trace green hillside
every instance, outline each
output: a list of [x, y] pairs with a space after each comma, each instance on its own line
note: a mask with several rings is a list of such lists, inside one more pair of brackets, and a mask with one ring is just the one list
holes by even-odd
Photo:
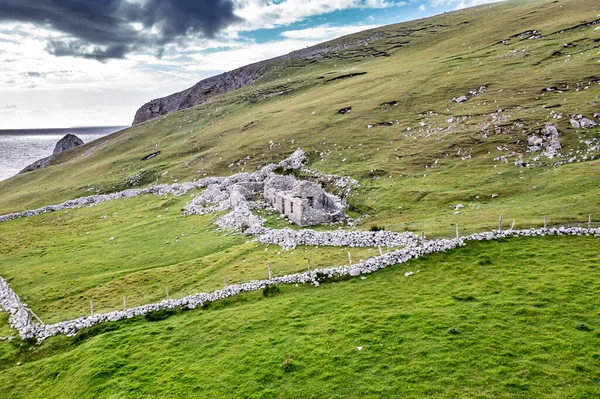
[[[558, 127], [565, 157], [588, 155], [588, 161], [600, 153], [597, 149], [588, 154], [585, 140], [597, 139], [598, 129], [575, 129], [569, 124], [569, 114], [581, 114], [589, 118], [598, 111], [597, 98], [600, 90], [598, 72], [600, 30], [590, 23], [599, 19], [600, 7], [595, 1], [532, 1], [494, 4], [367, 32], [338, 40], [351, 43], [359, 38], [381, 37], [364, 51], [370, 55], [362, 58], [359, 48], [334, 58], [276, 63], [258, 83], [222, 97], [208, 105], [182, 111], [124, 131], [64, 154], [60, 165], [0, 182], [0, 214], [88, 195], [90, 188], [108, 193], [125, 187], [127, 177], [146, 170], [142, 183], [164, 183], [250, 171], [270, 161], [278, 161], [300, 147], [312, 153], [312, 167], [323, 172], [351, 175], [363, 183], [363, 190], [350, 202], [359, 210], [372, 216], [371, 220], [397, 230], [425, 230], [432, 234], [444, 234], [443, 227], [458, 221], [477, 230], [499, 214], [510, 215], [524, 224], [539, 224], [544, 212], [565, 221], [579, 219], [598, 210], [597, 162], [576, 162], [555, 168], [556, 159], [539, 159], [540, 167], [520, 168], [513, 166], [520, 153], [527, 162], [534, 158], [527, 153], [527, 137], [550, 121]], [[484, 85], [488, 88], [483, 94], [461, 104], [450, 101]], [[520, 33], [535, 30], [542, 33], [539, 39], [518, 38]], [[449, 208], [458, 203], [469, 204], [459, 217]], [[141, 157], [160, 149], [162, 155], [142, 163]], [[388, 57], [371, 57], [371, 46], [387, 53]], [[283, 91], [285, 95], [263, 99], [264, 94]], [[337, 80], [333, 78], [359, 72], [367, 74]], [[353, 111], [342, 116], [336, 111], [351, 106]], [[549, 87], [561, 88], [560, 92], [542, 92]], [[385, 121], [394, 121], [394, 126], [377, 126]], [[553, 113], [562, 113], [562, 119], [553, 119]], [[398, 106], [380, 105], [397, 100]], [[494, 159], [506, 155], [508, 163]]]
[[[393, 397], [494, 398], [501, 397], [590, 398], [599, 396], [600, 364], [598, 310], [599, 269], [597, 259], [597, 238], [549, 238], [479, 244], [394, 267], [367, 277], [314, 288], [285, 286], [277, 296], [265, 298], [259, 292], [218, 303], [207, 309], [181, 312], [161, 321], [149, 321], [143, 318], [115, 325], [101, 325], [75, 338], [58, 336], [33, 349], [4, 343], [0, 345], [0, 386], [4, 397], [88, 398], [107, 397], [257, 397], [302, 398]], [[287, 354], [292, 358], [292, 368], [287, 372], [282, 366]], [[421, 271], [405, 278], [404, 271]]]
[[[540, 227], [546, 217], [551, 225], [577, 224], [600, 219], [600, 126], [575, 128], [570, 119], [600, 120], [600, 3], [590, 0], [534, 0], [496, 3], [359, 33], [325, 45], [340, 48], [323, 58], [275, 60], [258, 82], [208, 103], [152, 120], [61, 154], [55, 165], [0, 182], [0, 215], [98, 193], [254, 171], [267, 163], [280, 161], [300, 147], [308, 152], [311, 169], [356, 178], [362, 186], [348, 199], [351, 215], [362, 219], [361, 229], [424, 232], [429, 237], [451, 237], [458, 223], [461, 234], [496, 229], [499, 215], [517, 228]], [[75, 337], [56, 336], [39, 345], [17, 339], [0, 341], [0, 397], [473, 397], [600, 397], [598, 310], [599, 244], [595, 237], [543, 237], [475, 243], [445, 254], [433, 255], [369, 275], [314, 287], [286, 285], [270, 298], [258, 292], [220, 301], [200, 310], [165, 312], [83, 330]], [[172, 299], [221, 288], [225, 276], [230, 284], [265, 278], [269, 261], [276, 276], [303, 271], [309, 258], [314, 268], [344, 265], [349, 251], [355, 260], [373, 257], [377, 248], [299, 247], [290, 252], [215, 228], [213, 215], [183, 217], [181, 209], [198, 191], [179, 198], [145, 196], [0, 223], [0, 274], [46, 323], [87, 315], [91, 298], [98, 313], [122, 308], [125, 296], [130, 307], [162, 300], [167, 288]], [[558, 128], [561, 149], [552, 159], [529, 149], [528, 139], [550, 122]], [[273, 212], [261, 211], [271, 228], [289, 227]], [[0, 338], [12, 334], [5, 311], [0, 312]], [[140, 159], [158, 150], [160, 155], [145, 162]], [[282, 366], [288, 354], [292, 366]], [[452, 100], [468, 94], [466, 102]]]

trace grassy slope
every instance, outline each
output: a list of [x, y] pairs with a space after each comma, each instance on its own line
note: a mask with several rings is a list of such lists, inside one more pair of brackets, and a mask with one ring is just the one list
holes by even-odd
[[[207, 104], [138, 126], [61, 155], [65, 163], [0, 182], [0, 214], [87, 195], [90, 187], [104, 193], [124, 188], [124, 179], [142, 169], [149, 171], [145, 184], [248, 171], [282, 158], [300, 146], [310, 151], [312, 167], [325, 172], [350, 175], [361, 180], [362, 190], [349, 201], [357, 211], [370, 214], [365, 227], [375, 224], [398, 230], [424, 231], [431, 236], [450, 235], [458, 221], [463, 232], [494, 228], [499, 213], [519, 227], [539, 225], [546, 214], [556, 223], [587, 220], [587, 214], [600, 215], [598, 161], [524, 169], [492, 160], [509, 152], [496, 150], [502, 144], [517, 152], [524, 152], [523, 138], [549, 120], [558, 124], [566, 152], [581, 148], [580, 137], [598, 137], [599, 128], [579, 132], [568, 125], [568, 113], [597, 113], [598, 84], [576, 92], [577, 81], [587, 82], [597, 68], [599, 32], [592, 27], [538, 39], [494, 44], [524, 30], [539, 29], [544, 35], [597, 18], [600, 7], [593, 1], [537, 1], [504, 3], [380, 29], [387, 39], [375, 45], [386, 51], [398, 41], [409, 42], [385, 58], [351, 58], [285, 63], [254, 85]], [[152, 325], [140, 320], [118, 325], [119, 331], [81, 338], [75, 345], [69, 337], [55, 337], [33, 351], [0, 341], [0, 391], [19, 397], [117, 396], [122, 391], [138, 397], [157, 391], [163, 396], [425, 396], [594, 396], [598, 358], [596, 333], [574, 330], [578, 321], [594, 325], [597, 285], [597, 240], [564, 238], [475, 245], [452, 254], [432, 256], [414, 266], [424, 270], [414, 279], [405, 279], [402, 266], [372, 276], [315, 289], [286, 287], [280, 297], [264, 299], [258, 293], [216, 305], [209, 311], [191, 311]], [[166, 286], [174, 297], [221, 286], [224, 273], [232, 283], [266, 276], [265, 262], [272, 261], [276, 274], [304, 269], [306, 256], [319, 266], [345, 263], [346, 249], [299, 249], [290, 253], [246, 243], [246, 238], [215, 233], [211, 216], [182, 218], [179, 211], [187, 199], [140, 198], [0, 224], [0, 271], [43, 319], [53, 321], [86, 314], [89, 297], [100, 311], [118, 308], [125, 294], [130, 306], [161, 299]], [[503, 108], [505, 132], [482, 139], [481, 130], [493, 120], [491, 113]], [[490, 86], [485, 94], [460, 106], [449, 100], [483, 84]], [[497, 56], [516, 49], [532, 51], [527, 58], [507, 60]], [[287, 350], [298, 368], [286, 375], [280, 367]], [[565, 118], [555, 121], [544, 106], [559, 103]], [[571, 85], [564, 93], [541, 93], [542, 88], [563, 83]], [[283, 96], [262, 100], [257, 93], [279, 92], [283, 86], [293, 91]], [[332, 82], [327, 79], [358, 70], [368, 74]], [[396, 119], [398, 125], [368, 129], [366, 125]], [[163, 154], [147, 163], [138, 160], [158, 148]], [[8, 334], [5, 315], [0, 312], [0, 336]], [[369, 256], [374, 251], [353, 249], [353, 259]], [[493, 260], [490, 266], [477, 265], [484, 252]], [[352, 105], [352, 113], [338, 116], [337, 109]], [[379, 107], [382, 102], [398, 100], [397, 107]], [[462, 334], [447, 335], [448, 326], [456, 326]], [[460, 214], [453, 214], [457, 202], [465, 205]], [[578, 43], [577, 48], [562, 48], [564, 42]], [[269, 215], [270, 225], [284, 225]], [[556, 50], [572, 54], [550, 57]], [[474, 295], [475, 301], [454, 300]]]
[[[229, 283], [234, 284], [267, 277], [267, 263], [271, 262], [274, 276], [306, 270], [308, 258], [313, 268], [346, 264], [348, 251], [356, 261], [374, 256], [378, 250], [370, 248], [333, 248], [299, 247], [291, 251], [284, 251], [278, 246], [266, 246], [248, 241], [247, 237], [217, 232], [212, 222], [213, 216], [182, 217], [180, 211], [186, 198], [175, 200], [149, 196], [104, 204], [96, 207], [73, 210], [0, 224], [0, 235], [5, 238], [0, 243], [0, 275], [7, 279], [16, 291], [45, 322], [52, 323], [89, 314], [89, 300], [93, 299], [95, 312], [105, 312], [122, 308], [125, 295], [129, 307], [160, 301], [168, 287], [171, 299], [204, 291], [211, 291], [222, 287], [224, 275]], [[270, 216], [273, 225], [277, 220]]]
[[[513, 156], [508, 164], [493, 160], [512, 151], [524, 153], [526, 136], [550, 120], [560, 128], [566, 153], [583, 148], [581, 137], [598, 138], [598, 128], [579, 132], [568, 125], [568, 114], [581, 113], [590, 116], [597, 108], [598, 84], [588, 85], [597, 67], [600, 32], [591, 27], [551, 34], [597, 18], [600, 8], [595, 1], [538, 1], [501, 3], [380, 29], [387, 38], [374, 45], [387, 50], [395, 43], [407, 42], [403, 47], [390, 50], [391, 57], [373, 58], [327, 59], [312, 63], [292, 61], [270, 71], [259, 83], [223, 97], [213, 103], [151, 121], [65, 154], [65, 164], [0, 182], [0, 212], [9, 212], [85, 195], [90, 186], [105, 192], [123, 188], [123, 179], [145, 168], [154, 177], [168, 170], [168, 174], [156, 181], [189, 180], [206, 175], [230, 174], [241, 170], [252, 171], [264, 163], [280, 159], [300, 146], [312, 152], [312, 166], [323, 171], [350, 175], [360, 179], [365, 186], [352, 205], [372, 216], [373, 223], [384, 223], [394, 229], [425, 230], [429, 235], [446, 234], [455, 221], [472, 230], [484, 228], [500, 213], [525, 225], [539, 224], [544, 212], [564, 221], [585, 219], [588, 213], [599, 214], [597, 178], [600, 166], [596, 160], [561, 167], [515, 168]], [[483, 84], [490, 86], [486, 93], [459, 106], [449, 100]], [[491, 115], [499, 109], [505, 110], [499, 117], [505, 133], [482, 138], [481, 130], [495, 120]], [[527, 29], [539, 29], [545, 37], [535, 40], [511, 39], [507, 45], [497, 43]], [[498, 56], [514, 50], [529, 50], [531, 55], [520, 59], [504, 59]], [[278, 92], [283, 84], [292, 91], [285, 95], [262, 100], [257, 93]], [[328, 82], [329, 78], [357, 71], [369, 72], [361, 76]], [[570, 85], [563, 94], [540, 92], [544, 87]], [[149, 162], [140, 162], [141, 157], [159, 148], [163, 153]], [[367, 125], [397, 119], [398, 125], [367, 129]], [[469, 206], [459, 215], [454, 215], [452, 206], [459, 202]], [[351, 114], [340, 115], [335, 112], [344, 106], [353, 106]], [[551, 110], [563, 112], [564, 117], [557, 121], [550, 116]], [[379, 107], [382, 102], [398, 100], [397, 107]], [[578, 81], [590, 86], [588, 90], [575, 90]], [[562, 48], [567, 41], [578, 45], [574, 48]], [[380, 177], [373, 181], [371, 170], [377, 170]], [[430, 109], [437, 113], [431, 116], [421, 114]], [[558, 104], [563, 107], [548, 109], [543, 106]], [[501, 194], [497, 200], [490, 201], [493, 193]], [[497, 151], [504, 144], [511, 151]], [[456, 122], [445, 122], [453, 115]], [[473, 158], [461, 160], [467, 153]]]
[[[220, 303], [207, 310], [186, 311], [157, 323], [138, 320], [114, 326], [118, 330], [80, 339], [57, 337], [32, 350], [0, 343], [1, 368], [0, 387], [4, 397], [298, 397], [439, 397], [452, 398], [521, 397], [597, 397], [600, 393], [600, 363], [598, 319], [600, 270], [597, 261], [597, 238], [556, 238], [512, 240], [501, 243], [477, 243], [448, 254], [435, 255], [368, 276], [366, 280], [354, 279], [315, 288], [286, 286], [278, 296], [266, 298], [257, 293]], [[292, 372], [285, 372], [281, 366], [286, 353], [293, 359]], [[408, 279], [402, 275], [406, 270], [421, 271]], [[592, 331], [576, 330], [577, 323], [585, 323]], [[460, 334], [447, 333], [454, 326]]]

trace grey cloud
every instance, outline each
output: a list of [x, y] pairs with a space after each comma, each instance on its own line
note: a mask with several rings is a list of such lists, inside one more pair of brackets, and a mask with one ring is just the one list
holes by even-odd
[[[223, 29], [239, 20], [235, 14], [233, 0], [147, 0], [143, 2], [134, 2], [130, 0], [0, 0], [0, 21], [14, 21], [29, 22], [50, 27], [66, 34], [69, 38], [49, 40], [45, 50], [57, 56], [74, 56], [102, 61], [123, 58], [130, 52], [141, 49], [149, 49], [161, 54], [165, 45], [182, 41], [190, 37], [213, 37]], [[130, 23], [138, 23], [144, 28], [140, 31], [134, 29]], [[159, 33], [150, 34], [151, 29]]]
[[15, 110], [19, 108], [15, 105], [0, 105], [0, 111], [13, 110]]

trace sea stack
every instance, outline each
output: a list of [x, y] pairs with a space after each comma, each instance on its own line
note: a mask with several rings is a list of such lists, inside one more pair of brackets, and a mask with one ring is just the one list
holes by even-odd
[[82, 140], [76, 136], [72, 134], [66, 134], [62, 139], [58, 141], [51, 156], [41, 159], [29, 165], [19, 173], [23, 173], [47, 167], [57, 155], [63, 152], [84, 144]]
[[82, 140], [76, 136], [72, 134], [66, 134], [62, 139], [58, 141], [53, 151], [53, 155], [56, 155], [60, 153], [76, 147], [85, 144]]

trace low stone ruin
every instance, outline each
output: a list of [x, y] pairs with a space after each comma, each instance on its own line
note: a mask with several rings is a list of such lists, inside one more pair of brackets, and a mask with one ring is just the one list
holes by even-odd
[[[346, 205], [343, 199], [327, 192], [318, 184], [310, 181], [300, 180], [290, 175], [278, 175], [273, 172], [277, 168], [282, 168], [284, 171], [302, 169], [304, 172], [305, 152], [299, 148], [293, 155], [278, 164], [267, 165], [258, 171], [251, 174], [247, 173], [239, 173], [207, 187], [207, 189], [184, 208], [184, 215], [199, 215], [221, 211], [230, 210], [230, 213], [220, 218], [216, 222], [220, 228], [228, 228], [248, 234], [259, 234], [265, 231], [264, 225], [266, 220], [254, 214], [252, 210], [260, 208], [260, 203], [250, 201], [262, 196], [268, 205], [296, 224], [303, 226], [336, 222], [344, 218]], [[346, 188], [352, 185], [345, 180], [339, 179], [336, 183], [336, 187]], [[325, 179], [330, 182], [331, 176], [327, 175]]]
[[301, 226], [305, 226], [337, 222], [343, 219], [345, 215], [344, 211], [346, 207], [341, 198], [327, 192], [318, 184], [308, 181], [301, 181], [296, 179], [292, 176], [272, 176], [265, 181], [263, 195], [266, 202], [273, 208], [277, 210], [295, 223]]

